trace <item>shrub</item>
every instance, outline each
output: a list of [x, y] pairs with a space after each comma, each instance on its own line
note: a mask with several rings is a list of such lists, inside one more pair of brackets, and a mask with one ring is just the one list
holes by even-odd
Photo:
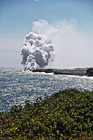
[[26, 103], [24, 107], [18, 106], [13, 106], [9, 112], [1, 112], [0, 115], [0, 139], [3, 140], [8, 140], [6, 139], [15, 140], [24, 140], [28, 139], [33, 140], [73, 140], [75, 139], [80, 140], [87, 139], [92, 140], [92, 120], [93, 96], [93, 92], [87, 92], [89, 91], [81, 92], [80, 91], [73, 89], [69, 89], [71, 90], [65, 90], [61, 92], [57, 93], [56, 93], [50, 97], [46, 96], [43, 100], [40, 96], [33, 105], [28, 101], [26, 101]]

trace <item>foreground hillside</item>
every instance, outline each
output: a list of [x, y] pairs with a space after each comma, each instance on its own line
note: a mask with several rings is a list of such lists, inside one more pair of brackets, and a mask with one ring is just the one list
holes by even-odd
[[26, 139], [35, 140], [85, 140], [91, 140], [93, 139], [92, 134], [92, 108], [93, 96], [93, 92], [82, 92], [72, 89], [68, 90], [65, 90], [61, 92], [57, 93], [50, 97], [46, 96], [42, 101], [42, 97], [38, 98], [34, 104], [30, 104], [29, 101], [26, 101], [26, 104], [23, 109], [21, 106], [15, 106], [11, 108], [10, 112], [4, 112], [0, 113], [0, 140], [28, 140]]

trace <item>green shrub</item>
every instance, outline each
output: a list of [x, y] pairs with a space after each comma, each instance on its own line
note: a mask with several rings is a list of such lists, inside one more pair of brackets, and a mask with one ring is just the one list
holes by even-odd
[[65, 90], [61, 92], [57, 93], [56, 93], [50, 97], [46, 96], [43, 100], [40, 96], [33, 105], [29, 101], [25, 101], [27, 102], [23, 108], [19, 105], [20, 106], [13, 106], [9, 112], [1, 112], [0, 115], [0, 140], [9, 140], [7, 139], [14, 140], [24, 140], [28, 139], [33, 140], [83, 140], [87, 139], [92, 140], [92, 132], [93, 134], [92, 127], [92, 123], [93, 96], [93, 92], [87, 92], [89, 91], [81, 92], [80, 91], [73, 89], [69, 89], [71, 90]]

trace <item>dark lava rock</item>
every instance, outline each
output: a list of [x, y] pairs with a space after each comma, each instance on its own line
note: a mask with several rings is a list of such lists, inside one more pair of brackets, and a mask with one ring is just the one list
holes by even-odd
[[86, 71], [86, 75], [89, 76], [93, 76], [93, 68], [88, 68]]
[[89, 76], [93, 76], [93, 68], [77, 68], [73, 69], [35, 69], [31, 71], [36, 72], [41, 72], [50, 73], [59, 74], [68, 75], [72, 75], [85, 76], [83, 75]]
[[36, 69], [31, 71], [35, 72], [39, 72], [52, 73], [57, 74], [70, 75], [77, 75], [81, 76], [86, 75], [86, 70], [88, 69], [84, 68], [78, 68], [74, 69]]

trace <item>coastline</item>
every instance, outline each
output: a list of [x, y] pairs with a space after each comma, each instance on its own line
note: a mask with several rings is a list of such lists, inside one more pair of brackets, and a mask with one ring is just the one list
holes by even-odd
[[42, 68], [44, 69], [34, 69], [29, 71], [36, 72], [42, 72], [49, 73], [60, 74], [71, 75], [84, 76], [93, 76], [93, 68], [82, 68], [68, 69], [48, 69]]

